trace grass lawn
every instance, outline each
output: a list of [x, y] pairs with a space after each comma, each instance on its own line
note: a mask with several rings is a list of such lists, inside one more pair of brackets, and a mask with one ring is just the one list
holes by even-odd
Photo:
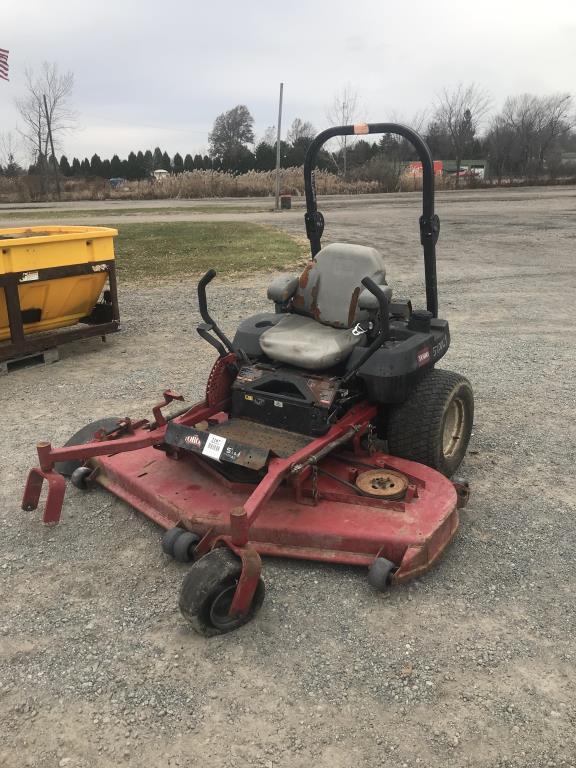
[[154, 214], [159, 214], [169, 216], [173, 214], [186, 213], [232, 213], [263, 212], [272, 211], [274, 207], [272, 202], [269, 206], [250, 206], [238, 204], [209, 204], [188, 206], [127, 207], [80, 209], [0, 209], [0, 225], [10, 226], [10, 220], [32, 220], [61, 219], [96, 217], [103, 215], [112, 216], [120, 214], [124, 216]]
[[124, 223], [117, 226], [120, 235], [114, 240], [118, 274], [122, 281], [133, 280], [174, 278], [186, 275], [200, 275], [212, 267], [221, 275], [246, 275], [257, 271], [290, 268], [304, 261], [306, 250], [305, 246], [284, 233], [272, 228], [251, 223], [237, 222], [179, 222], [154, 223]]

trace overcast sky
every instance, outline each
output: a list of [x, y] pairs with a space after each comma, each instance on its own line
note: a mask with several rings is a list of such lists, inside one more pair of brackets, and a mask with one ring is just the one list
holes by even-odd
[[79, 129], [67, 137], [63, 148], [68, 157], [100, 154], [102, 158], [158, 146], [172, 154], [207, 150], [207, 135], [217, 115], [237, 104], [246, 104], [254, 117], [257, 136], [276, 123], [279, 81], [285, 81], [284, 127], [298, 116], [320, 129], [326, 126], [326, 109], [337, 90], [348, 83], [357, 90], [363, 109], [359, 118], [376, 121], [409, 116], [429, 105], [441, 88], [474, 82], [490, 91], [496, 109], [508, 94], [531, 92], [540, 94], [558, 91], [576, 92], [576, 0], [484, 0], [474, 3], [463, 0], [348, 0], [286, 0], [278, 2], [255, 0], [96, 0], [3, 0], [0, 15], [0, 48], [10, 49], [11, 82], [0, 81], [0, 132], [16, 131], [18, 119], [12, 100], [23, 93], [23, 68], [39, 66], [43, 60], [57, 62], [62, 71], [71, 70], [76, 77], [72, 104], [79, 113]]

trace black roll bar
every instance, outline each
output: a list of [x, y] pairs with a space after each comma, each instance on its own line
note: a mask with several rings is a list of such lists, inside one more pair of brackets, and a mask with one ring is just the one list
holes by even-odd
[[321, 239], [324, 228], [324, 216], [318, 211], [314, 175], [314, 170], [318, 153], [325, 142], [337, 136], [382, 133], [390, 133], [400, 135], [413, 145], [422, 164], [423, 176], [422, 201], [422, 214], [419, 220], [421, 243], [423, 247], [427, 308], [434, 318], [438, 316], [438, 305], [435, 246], [439, 235], [440, 223], [438, 216], [434, 212], [434, 168], [431, 153], [426, 143], [418, 133], [404, 125], [393, 123], [381, 123], [367, 124], [363, 123], [354, 125], [342, 126], [330, 128], [317, 135], [308, 148], [304, 164], [304, 173], [306, 204], [305, 222], [307, 235], [310, 241], [312, 257], [316, 255], [321, 247]]

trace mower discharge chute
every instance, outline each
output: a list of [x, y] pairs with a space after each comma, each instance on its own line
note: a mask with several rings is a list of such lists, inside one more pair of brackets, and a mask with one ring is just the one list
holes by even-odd
[[[44, 479], [49, 484], [43, 522], [56, 524], [60, 517], [67, 473], [76, 487], [103, 486], [166, 529], [162, 542], [163, 550], [181, 562], [193, 562], [180, 590], [180, 610], [202, 635], [228, 632], [249, 621], [264, 599], [260, 554], [366, 566], [370, 583], [379, 591], [427, 571], [453, 538], [459, 523], [458, 510], [468, 498], [467, 483], [450, 480], [465, 454], [473, 423], [473, 395], [469, 382], [460, 375], [434, 367], [450, 346], [448, 322], [438, 318], [435, 249], [440, 223], [434, 212], [434, 175], [430, 150], [416, 132], [404, 126], [387, 123], [332, 128], [319, 134], [311, 144], [305, 161], [306, 227], [313, 257], [300, 276], [274, 279], [267, 293], [276, 310], [251, 316], [240, 324], [231, 342], [209, 314], [205, 288], [216, 274], [212, 269], [199, 281], [200, 333], [219, 353], [209, 376], [204, 401], [165, 416], [164, 406], [182, 397], [170, 390], [153, 410], [153, 420], [107, 419], [86, 426], [64, 448], [53, 449], [48, 442], [38, 444], [39, 467], [30, 471], [22, 508], [36, 509]], [[333, 136], [391, 132], [411, 141], [423, 165], [423, 201], [420, 232], [424, 255], [427, 310], [413, 310], [410, 301], [395, 299], [387, 282], [383, 256], [373, 247], [340, 243], [320, 247], [325, 222], [317, 207], [313, 171], [319, 148]]]

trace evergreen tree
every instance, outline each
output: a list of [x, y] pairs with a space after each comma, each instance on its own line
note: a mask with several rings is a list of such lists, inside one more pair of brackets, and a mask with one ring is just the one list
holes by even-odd
[[90, 161], [90, 171], [93, 176], [100, 177], [102, 176], [102, 162], [100, 158], [97, 154], [94, 154]]
[[91, 174], [91, 170], [90, 163], [88, 159], [89, 158], [84, 158], [81, 163], [80, 165], [81, 175], [85, 177], [85, 178], [90, 176]]
[[[281, 168], [285, 168], [290, 167], [291, 163], [290, 162], [289, 154], [290, 146], [286, 141], [281, 140], [280, 145], [280, 162]], [[276, 148], [274, 148], [274, 152], [276, 152]]]
[[178, 174], [182, 173], [184, 169], [184, 165], [182, 156], [178, 153], [175, 153], [173, 160], [173, 165], [174, 173]]
[[261, 171], [269, 171], [274, 169], [276, 161], [276, 153], [274, 148], [266, 142], [260, 142], [256, 148], [255, 155], [255, 169]]
[[145, 176], [150, 177], [154, 169], [154, 161], [152, 152], [150, 150], [146, 150], [144, 154], [144, 162]]
[[111, 177], [115, 178], [122, 177], [122, 164], [118, 155], [114, 154], [111, 160]]
[[62, 155], [59, 165], [61, 174], [66, 177], [70, 177], [72, 174], [72, 170], [68, 160], [66, 156]]
[[109, 159], [106, 159], [102, 161], [102, 177], [108, 179], [111, 177], [111, 164]]
[[172, 170], [172, 166], [170, 157], [167, 152], [164, 152], [162, 156], [162, 161], [161, 168], [169, 172], [173, 171]]
[[192, 157], [191, 154], [186, 154], [186, 155], [184, 159], [184, 171], [190, 172], [194, 170], [194, 162]]
[[210, 155], [205, 155], [203, 158], [203, 168], [206, 170], [210, 170], [213, 168], [212, 159], [208, 156]]
[[139, 179], [145, 178], [146, 174], [146, 163], [144, 153], [139, 150], [136, 156], [139, 172]]
[[75, 157], [74, 156], [71, 168], [72, 174], [74, 176], [80, 176], [81, 174], [81, 165], [79, 159]]
[[205, 166], [204, 167], [204, 162], [202, 157], [199, 153], [194, 156], [194, 168], [197, 170], [203, 170]]
[[163, 154], [160, 148], [156, 147], [153, 154], [153, 166], [152, 170], [162, 169], [163, 165]]
[[[303, 165], [305, 156], [312, 139], [305, 136], [300, 136], [293, 141], [286, 151], [286, 162], [288, 167], [297, 167]], [[281, 154], [282, 152], [282, 146], [283, 142], [281, 142]], [[273, 147], [275, 154], [275, 146], [274, 149]]]
[[372, 147], [370, 143], [364, 140], [360, 140], [353, 145], [348, 150], [349, 157], [348, 162], [349, 167], [358, 167], [364, 164], [370, 160], [372, 156]]
[[132, 150], [128, 156], [127, 163], [126, 178], [132, 180], [136, 179], [141, 178], [141, 169], [136, 155]]
[[237, 155], [236, 160], [230, 169], [237, 173], [242, 174], [254, 169], [255, 163], [255, 158], [254, 153], [247, 148], [242, 148]]

